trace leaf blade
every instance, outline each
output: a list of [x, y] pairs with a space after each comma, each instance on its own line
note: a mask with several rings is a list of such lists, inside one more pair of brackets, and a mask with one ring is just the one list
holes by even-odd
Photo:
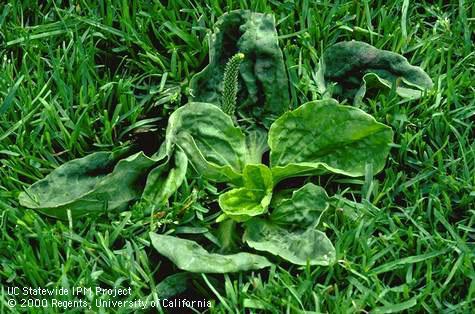
[[270, 159], [272, 172], [274, 177], [274, 184], [288, 177], [310, 175], [317, 175], [330, 172], [356, 177], [364, 175], [366, 164], [371, 162], [376, 173], [384, 168], [386, 158], [389, 153], [393, 135], [391, 128], [379, 122], [358, 108], [340, 105], [332, 99], [311, 102], [304, 104], [295, 110], [284, 114], [274, 122], [270, 129], [268, 142], [271, 150]]
[[148, 157], [141, 152], [123, 159], [124, 149], [117, 152], [100, 152], [91, 154], [82, 158], [75, 159], [64, 164], [52, 171], [49, 175], [33, 184], [24, 192], [20, 193], [19, 200], [21, 205], [30, 208], [35, 209], [49, 216], [62, 219], [67, 219], [67, 210], [70, 209], [73, 217], [79, 217], [93, 213], [101, 213], [105, 209], [114, 210], [123, 208], [130, 202], [139, 198], [142, 192], [142, 187], [139, 181], [143, 176], [158, 160]]
[[[288, 83], [282, 51], [279, 47], [278, 36], [273, 15], [252, 12], [248, 10], [234, 10], [221, 16], [215, 24], [209, 47], [209, 64], [200, 72], [193, 76], [190, 82], [193, 100], [210, 103], [220, 106], [222, 102], [223, 78], [226, 61], [236, 53], [240, 52], [253, 57], [244, 59], [240, 66], [240, 88], [238, 92], [238, 106], [252, 110], [254, 114], [268, 120], [274, 120], [268, 116], [279, 115], [287, 110], [289, 102]], [[242, 31], [236, 33], [237, 28]], [[229, 36], [230, 32], [234, 36]]]
[[167, 235], [161, 235], [150, 232], [150, 237], [154, 248], [162, 255], [169, 259], [180, 269], [185, 271], [203, 273], [223, 273], [243, 271], [260, 269], [271, 266], [271, 263], [264, 257], [248, 253], [241, 253], [225, 255], [210, 253], [194, 241], [182, 239]]
[[296, 265], [316, 265], [327, 266], [334, 262], [336, 254], [333, 245], [323, 232], [310, 228], [301, 232], [291, 231], [284, 229], [258, 218], [254, 218], [246, 223], [246, 228], [243, 239], [251, 247], [260, 251], [265, 251], [282, 258]]
[[273, 183], [271, 170], [266, 166], [262, 164], [249, 164], [245, 166], [243, 173], [244, 187], [231, 189], [230, 191], [224, 193], [219, 196], [219, 204], [224, 213], [228, 216], [238, 221], [244, 221], [249, 219], [254, 216], [260, 215], [266, 212], [270, 203], [272, 196], [272, 191]]
[[297, 227], [301, 228], [314, 227], [318, 226], [320, 219], [323, 214], [330, 206], [329, 200], [330, 200], [326, 192], [322, 187], [309, 183], [298, 190], [294, 191], [291, 198], [282, 200], [272, 211], [269, 218], [274, 224], [289, 228], [293, 228]]
[[214, 105], [206, 103], [188, 103], [175, 111], [170, 117], [166, 133], [167, 142], [167, 146], [178, 145], [185, 153], [196, 171], [207, 179], [216, 182], [239, 182], [241, 179], [241, 173], [244, 167], [247, 154], [245, 136], [239, 128], [235, 127], [231, 118]]
[[[347, 41], [345, 42], [340, 42], [328, 48], [323, 55], [323, 61], [325, 65], [325, 81], [336, 83], [335, 94], [344, 98], [355, 98], [356, 103], [362, 100], [367, 88], [372, 87], [381, 87], [390, 89], [394, 86], [398, 95], [402, 97], [414, 99], [420, 98], [423, 94], [425, 90], [429, 90], [433, 87], [433, 83], [429, 76], [419, 67], [409, 64], [406, 58], [394, 52], [378, 49], [366, 43], [358, 41]], [[373, 75], [368, 78], [368, 74]]]

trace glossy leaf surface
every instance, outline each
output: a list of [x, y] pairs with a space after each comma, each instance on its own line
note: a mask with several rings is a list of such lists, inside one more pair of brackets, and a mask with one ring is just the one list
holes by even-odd
[[262, 214], [266, 212], [270, 203], [272, 196], [272, 186], [273, 188], [272, 174], [269, 168], [262, 164], [254, 165], [249, 163], [244, 169], [243, 177], [244, 187], [232, 189], [229, 191], [220, 195], [219, 200], [220, 207], [226, 215], [238, 221], [244, 221], [254, 216]]
[[175, 111], [170, 117], [166, 137], [169, 145], [176, 144], [182, 149], [198, 173], [208, 180], [219, 182], [239, 182], [241, 179], [241, 174], [246, 162], [247, 154], [245, 137], [243, 133], [239, 128], [234, 126], [232, 119], [219, 108], [211, 104], [205, 103], [188, 103]]
[[306, 175], [318, 175], [329, 172], [342, 174], [350, 176], [364, 176], [366, 164], [372, 164], [376, 173], [383, 169], [393, 135], [391, 128], [379, 122], [358, 108], [340, 105], [333, 99], [328, 99], [306, 103], [295, 110], [284, 114], [272, 124], [269, 134], [269, 141], [271, 167], [274, 179], [274, 184], [285, 178]]

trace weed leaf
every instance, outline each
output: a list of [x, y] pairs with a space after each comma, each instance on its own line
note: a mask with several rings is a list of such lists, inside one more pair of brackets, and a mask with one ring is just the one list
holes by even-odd
[[146, 175], [149, 169], [161, 160], [148, 157], [142, 152], [137, 153], [124, 159], [119, 160], [123, 155], [123, 149], [119, 152], [102, 152], [94, 153], [82, 158], [72, 160], [60, 166], [43, 179], [35, 183], [19, 195], [20, 204], [26, 207], [36, 209], [50, 216], [63, 219], [67, 219], [67, 210], [70, 209], [73, 217], [79, 217], [87, 214], [104, 212], [105, 209], [112, 210], [125, 208], [130, 202], [137, 199], [141, 196]]
[[239, 52], [244, 53], [245, 57], [240, 66], [240, 88], [237, 98], [237, 102], [239, 109], [250, 108], [256, 114], [263, 118], [268, 118], [269, 114], [278, 116], [287, 110], [289, 102], [288, 83], [282, 53], [278, 44], [278, 37], [275, 25], [274, 15], [269, 14], [255, 13], [245, 10], [236, 10], [222, 15], [215, 24], [213, 33], [210, 40], [209, 63], [203, 70], [192, 78], [190, 85], [194, 101], [212, 103], [221, 106], [223, 90], [223, 79], [226, 63], [234, 55]]
[[410, 65], [405, 57], [393, 52], [378, 49], [366, 43], [357, 41], [347, 41], [338, 43], [328, 48], [325, 52], [323, 56], [324, 67], [325, 71], [324, 76], [327, 83], [336, 83], [332, 91], [335, 96], [340, 96], [344, 98], [353, 98], [356, 103], [361, 102], [365, 94], [368, 89], [377, 88], [390, 89], [394, 87], [397, 94], [405, 98], [416, 99], [421, 97], [424, 91], [432, 88], [433, 84], [429, 76], [419, 67]]
[[329, 207], [329, 198], [326, 192], [322, 187], [309, 183], [298, 190], [294, 191], [291, 198], [282, 200], [274, 207], [269, 218], [273, 223], [284, 227], [293, 229], [298, 228], [316, 227], [319, 223], [322, 215]]
[[288, 231], [287, 229], [279, 227], [264, 220], [258, 218], [254, 218], [245, 224], [246, 229], [243, 238], [250, 247], [260, 251], [265, 251], [282, 258], [296, 265], [319, 265], [326, 266], [334, 262], [335, 258], [335, 250], [331, 242], [323, 232], [316, 230], [312, 228], [308, 228], [303, 231]]
[[168, 162], [162, 163], [153, 169], [151, 171], [147, 177], [146, 184], [142, 196], [143, 201], [155, 207], [162, 205], [168, 201], [168, 200], [176, 191], [181, 185], [185, 179], [187, 170], [188, 159], [185, 153], [179, 148], [175, 150], [173, 158], [173, 163]]
[[270, 157], [272, 171], [275, 184], [285, 178], [298, 176], [313, 175], [319, 175], [325, 173], [336, 173], [354, 177], [364, 175], [366, 164], [371, 164], [377, 173], [384, 168], [386, 158], [390, 149], [389, 145], [392, 141], [393, 133], [390, 127], [376, 121], [373, 117], [354, 107], [340, 105], [333, 99], [324, 100], [309, 102], [290, 112], [286, 113], [273, 123], [270, 129], [268, 141], [271, 152]]
[[150, 233], [152, 244], [159, 253], [169, 259], [180, 269], [186, 271], [200, 273], [225, 273], [261, 269], [272, 265], [265, 257], [247, 253], [241, 253], [226, 255], [211, 253], [207, 251], [197, 243], [193, 241], [179, 238], [173, 236]]
[[239, 221], [244, 221], [254, 216], [262, 214], [266, 212], [270, 203], [272, 196], [272, 189], [273, 185], [272, 178], [272, 174], [269, 168], [262, 164], [254, 165], [249, 163], [244, 169], [243, 175], [244, 187], [231, 189], [231, 190], [220, 195], [219, 200], [220, 207], [227, 216]]
[[188, 103], [175, 111], [170, 117], [166, 135], [167, 142], [178, 145], [184, 152], [197, 172], [205, 178], [212, 181], [219, 182], [239, 182], [241, 179], [241, 173], [246, 162], [247, 154], [245, 136], [239, 128], [234, 126], [232, 119], [219, 108], [211, 104], [205, 103]]

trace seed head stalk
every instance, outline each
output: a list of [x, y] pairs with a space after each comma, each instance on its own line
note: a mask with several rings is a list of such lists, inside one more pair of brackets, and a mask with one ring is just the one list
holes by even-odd
[[222, 103], [222, 108], [224, 112], [233, 117], [236, 108], [236, 104], [238, 88], [238, 82], [239, 68], [241, 63], [245, 56], [243, 53], [238, 53], [231, 57], [228, 61], [225, 68], [224, 75]]

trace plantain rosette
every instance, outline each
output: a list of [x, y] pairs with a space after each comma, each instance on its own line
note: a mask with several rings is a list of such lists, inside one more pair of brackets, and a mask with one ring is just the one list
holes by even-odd
[[[285, 179], [301, 176], [311, 176], [333, 173], [354, 177], [363, 176], [368, 165], [376, 172], [383, 170], [393, 136], [392, 130], [358, 108], [340, 105], [333, 99], [309, 102], [284, 114], [271, 125], [268, 136], [268, 146], [270, 150], [270, 165], [262, 164], [262, 157], [252, 150], [255, 145], [246, 145], [253, 142], [246, 139], [246, 134], [233, 124], [233, 120], [217, 106], [207, 103], [189, 103], [171, 114], [166, 137], [183, 151], [198, 175], [209, 181], [229, 183], [229, 189], [220, 195], [219, 202], [222, 212], [217, 221], [223, 223], [231, 221], [242, 224], [244, 229], [243, 242], [255, 250], [265, 252], [297, 265], [329, 265], [336, 260], [335, 248], [321, 227], [322, 217], [328, 208], [335, 203], [335, 198], [329, 198], [323, 188], [310, 183], [295, 191], [290, 198], [275, 197], [276, 185]], [[181, 256], [164, 243], [159, 243], [160, 238], [153, 234], [154, 246], [158, 252], [175, 262], [180, 269], [195, 272], [226, 272], [260, 268], [271, 265], [255, 256], [245, 256], [245, 262], [237, 255], [222, 255], [206, 251], [196, 243], [179, 239], [172, 240], [187, 246], [187, 255]], [[208, 260], [214, 258], [225, 264], [227, 259], [233, 267], [208, 268]]]

